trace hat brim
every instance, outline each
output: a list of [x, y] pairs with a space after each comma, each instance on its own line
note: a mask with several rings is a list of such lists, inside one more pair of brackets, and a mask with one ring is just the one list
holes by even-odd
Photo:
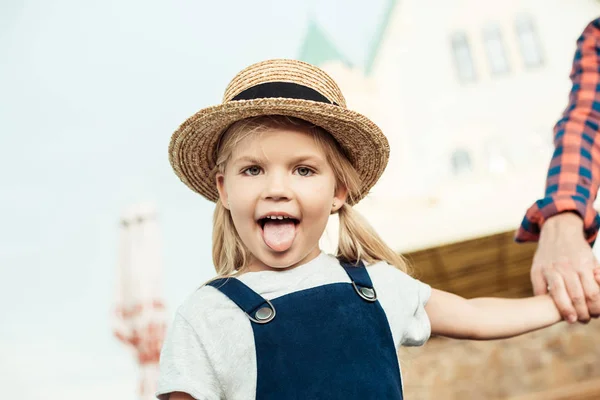
[[350, 204], [355, 204], [365, 196], [377, 181], [385, 169], [389, 158], [389, 143], [377, 125], [361, 114], [336, 105], [307, 100], [280, 98], [265, 98], [261, 99], [233, 101], [201, 110], [189, 118], [173, 133], [169, 148], [169, 160], [178, 177], [190, 188], [214, 203], [219, 197], [213, 172], [216, 161], [216, 147], [222, 133], [235, 122], [247, 118], [265, 115], [280, 115], [299, 118], [321, 127], [333, 136], [338, 142], [359, 174], [361, 181], [360, 192]]

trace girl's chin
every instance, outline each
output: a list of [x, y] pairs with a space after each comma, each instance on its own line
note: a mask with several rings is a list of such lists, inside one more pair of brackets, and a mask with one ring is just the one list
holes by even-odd
[[250, 270], [283, 270], [297, 265], [302, 262], [303, 257], [296, 252], [293, 245], [289, 250], [280, 252], [274, 251], [267, 246], [263, 244], [257, 254], [253, 255], [253, 260], [251, 264]]
[[264, 258], [265, 264], [270, 266], [270, 267], [279, 269], [286, 268], [294, 264], [295, 254], [294, 245], [287, 250], [283, 251], [275, 251], [267, 247], [262, 255]]

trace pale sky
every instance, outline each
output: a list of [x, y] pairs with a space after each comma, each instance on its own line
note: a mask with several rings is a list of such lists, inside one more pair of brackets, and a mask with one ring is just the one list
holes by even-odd
[[136, 372], [132, 356], [112, 335], [109, 320], [117, 258], [118, 220], [123, 210], [133, 203], [148, 200], [158, 203], [165, 253], [165, 294], [170, 313], [201, 283], [213, 275], [210, 254], [212, 205], [180, 183], [166, 159], [169, 137], [180, 123], [200, 108], [219, 102], [224, 88], [237, 71], [254, 62], [273, 57], [297, 58], [309, 16], [314, 15], [350, 60], [362, 61], [386, 0], [235, 1], [209, 2], [192, 1], [90, 0], [3, 0], [0, 4], [0, 272], [0, 370], [3, 398], [98, 399], [128, 400], [135, 398]]

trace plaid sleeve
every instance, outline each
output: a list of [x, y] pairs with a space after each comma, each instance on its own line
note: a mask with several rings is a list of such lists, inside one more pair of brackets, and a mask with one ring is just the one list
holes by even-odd
[[600, 137], [598, 133], [600, 122], [600, 17], [589, 24], [577, 41], [577, 48], [570, 77], [572, 82], [568, 106], [554, 128], [554, 141], [555, 149], [548, 171], [546, 184], [545, 197], [535, 202], [528, 210], [515, 236], [517, 242], [538, 241], [541, 227], [548, 218], [562, 212], [574, 212], [580, 215], [584, 222], [584, 234], [589, 243], [594, 244], [600, 224], [600, 218], [593, 207], [600, 182]]

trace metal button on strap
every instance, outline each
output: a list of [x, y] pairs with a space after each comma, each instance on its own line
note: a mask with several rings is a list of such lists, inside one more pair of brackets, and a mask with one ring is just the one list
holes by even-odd
[[270, 308], [266, 307], [262, 307], [264, 308], [261, 308], [256, 312], [255, 317], [258, 320], [266, 320], [270, 318], [272, 316], [273, 312]]
[[377, 300], [377, 296], [376, 292], [374, 288], [366, 287], [358, 287], [355, 282], [352, 282], [352, 285], [359, 296], [363, 299], [370, 302], [374, 302]]
[[366, 297], [370, 299], [374, 298], [375, 296], [374, 290], [370, 288], [362, 287], [361, 286], [360, 291], [365, 297]]
[[247, 315], [250, 320], [255, 323], [264, 324], [269, 322], [273, 320], [276, 314], [276, 311], [272, 303], [268, 299], [264, 299], [268, 306], [261, 307], [257, 311], [252, 314], [254, 314], [254, 318], [248, 314]]

